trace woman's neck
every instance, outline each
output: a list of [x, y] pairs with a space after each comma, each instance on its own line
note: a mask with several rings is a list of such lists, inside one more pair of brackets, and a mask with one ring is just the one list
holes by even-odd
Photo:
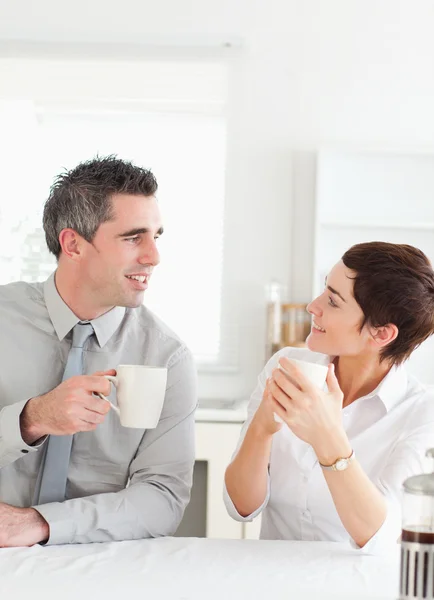
[[338, 381], [344, 396], [343, 407], [347, 406], [359, 398], [371, 393], [380, 383], [391, 369], [391, 365], [386, 360], [379, 364], [377, 356], [341, 356], [336, 358], [334, 362]]

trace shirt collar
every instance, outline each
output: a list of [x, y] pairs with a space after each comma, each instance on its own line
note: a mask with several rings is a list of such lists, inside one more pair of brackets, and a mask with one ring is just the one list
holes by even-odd
[[[388, 411], [405, 398], [408, 385], [408, 373], [403, 365], [396, 366], [394, 365], [375, 389], [362, 399], [377, 397], [381, 400], [387, 411]], [[328, 356], [328, 362], [332, 362], [337, 357], [333, 356]]]
[[[44, 296], [49, 316], [60, 341], [64, 339], [65, 337], [80, 320], [67, 305], [60, 295], [56, 287], [55, 280], [55, 273], [52, 273], [48, 279], [44, 282]], [[119, 327], [125, 314], [125, 307], [114, 307], [114, 308], [97, 318], [90, 321], [94, 329], [96, 337], [100, 347], [103, 347]]]
[[408, 384], [408, 376], [405, 367], [401, 365], [397, 366], [393, 366], [377, 387], [368, 397], [378, 396], [383, 403], [387, 411], [388, 411], [396, 405], [399, 404], [406, 395]]

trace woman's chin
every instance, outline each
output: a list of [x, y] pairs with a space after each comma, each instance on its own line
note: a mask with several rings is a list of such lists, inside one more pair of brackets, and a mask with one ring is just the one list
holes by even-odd
[[306, 345], [309, 350], [320, 353], [327, 354], [331, 354], [330, 350], [324, 340], [318, 339], [322, 334], [316, 334], [310, 333], [306, 340]]

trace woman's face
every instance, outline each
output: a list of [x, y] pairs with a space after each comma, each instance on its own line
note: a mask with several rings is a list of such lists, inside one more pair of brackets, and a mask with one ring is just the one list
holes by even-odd
[[334, 356], [356, 356], [374, 350], [373, 339], [368, 326], [365, 325], [360, 332], [360, 326], [364, 318], [363, 312], [353, 296], [353, 280], [355, 272], [348, 269], [341, 260], [332, 269], [328, 275], [323, 293], [311, 302], [306, 309], [312, 316], [312, 328], [307, 340], [307, 345], [310, 350]]

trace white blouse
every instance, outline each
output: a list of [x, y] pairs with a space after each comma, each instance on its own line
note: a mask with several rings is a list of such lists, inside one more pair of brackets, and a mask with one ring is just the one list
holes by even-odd
[[[423, 385], [407, 373], [403, 366], [393, 367], [373, 392], [356, 400], [342, 411], [344, 427], [361, 467], [385, 497], [388, 507], [387, 517], [381, 528], [362, 549], [369, 553], [382, 553], [399, 539], [401, 528], [401, 505], [402, 483], [408, 477], [423, 472], [425, 451], [434, 445], [434, 389]], [[238, 521], [250, 521], [262, 512], [260, 539], [269, 539], [334, 541], [339, 542], [348, 541], [353, 547], [358, 548], [345, 529], [341, 522], [318, 460], [311, 446], [295, 436], [287, 426], [283, 426], [273, 437], [269, 469], [268, 492], [264, 503], [251, 515], [243, 517], [238, 513], [225, 487], [224, 500], [229, 514]], [[261, 401], [266, 381], [282, 356], [323, 364], [330, 363], [330, 357], [306, 349], [284, 348], [271, 358], [259, 376], [257, 386], [250, 399], [247, 419], [243, 427], [235, 456], [244, 438], [247, 429]]]

